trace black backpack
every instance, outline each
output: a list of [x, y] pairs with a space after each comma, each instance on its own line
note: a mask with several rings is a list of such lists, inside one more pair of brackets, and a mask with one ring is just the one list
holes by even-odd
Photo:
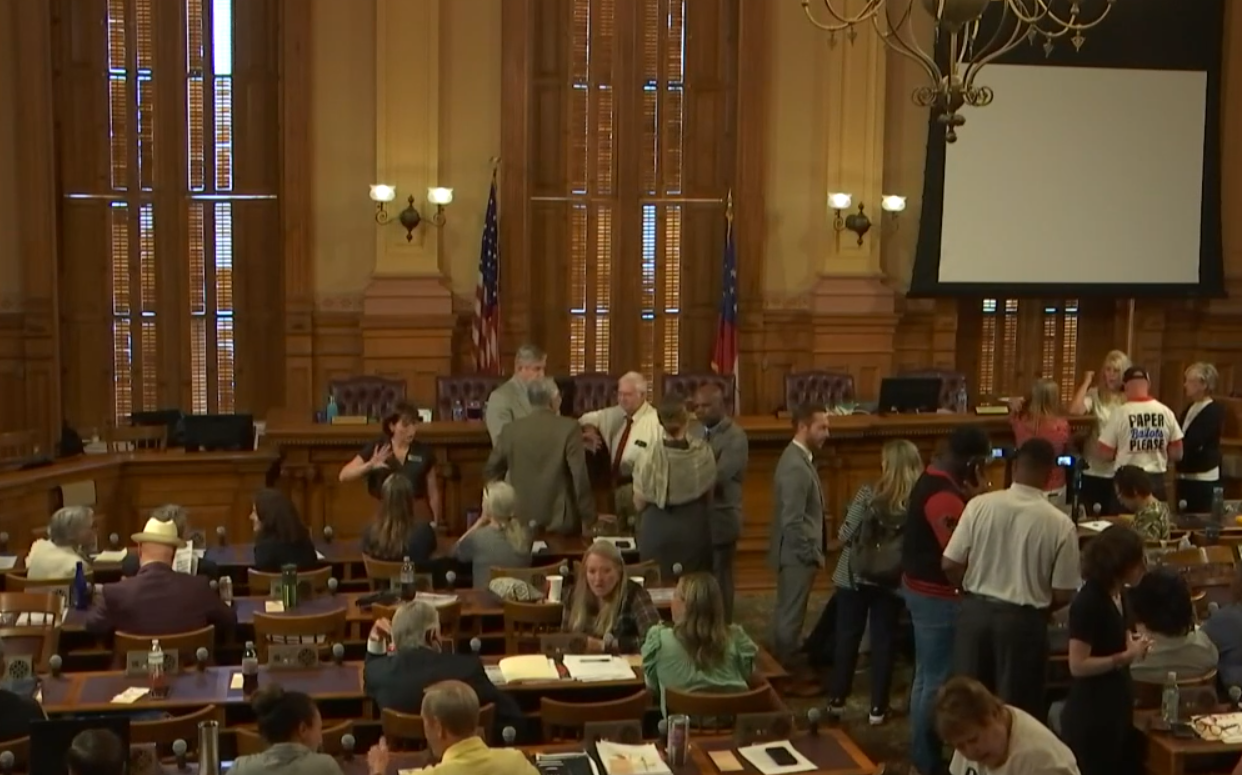
[[899, 585], [902, 574], [902, 560], [903, 538], [907, 519], [905, 513], [893, 514], [881, 512], [871, 505], [859, 528], [850, 541], [851, 552], [850, 571], [852, 578], [863, 582], [885, 587], [895, 588]]

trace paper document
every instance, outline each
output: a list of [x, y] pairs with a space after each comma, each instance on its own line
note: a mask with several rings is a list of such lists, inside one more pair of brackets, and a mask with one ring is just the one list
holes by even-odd
[[242, 690], [244, 687], [244, 676], [241, 672], [231, 674], [229, 690]]
[[97, 563], [119, 563], [123, 561], [129, 553], [125, 548], [118, 550], [112, 550], [100, 552], [96, 554], [93, 561]]
[[264, 602], [264, 613], [280, 613], [286, 611], [282, 601], [277, 601], [269, 600]]
[[8, 555], [6, 556], [0, 556], [0, 570], [8, 570], [13, 569], [16, 565], [18, 558], [17, 556]]
[[[785, 741], [762, 743], [738, 749], [738, 753], [764, 775], [783, 775], [787, 773], [795, 773], [812, 771], [818, 768], [795, 748], [791, 742]], [[780, 748], [785, 750], [797, 760], [796, 764], [784, 765], [778, 765], [767, 751], [774, 748]]]
[[506, 682], [505, 676], [499, 665], [493, 664], [488, 664], [484, 666], [486, 675], [493, 684], [499, 686], [503, 686]]
[[149, 689], [145, 687], [132, 687], [125, 690], [113, 698], [111, 702], [117, 704], [131, 704], [145, 696], [149, 693]]
[[505, 683], [549, 681], [558, 681], [560, 676], [555, 664], [552, 660], [541, 654], [507, 657], [499, 661], [498, 666], [504, 679]]
[[326, 559], [325, 555], [317, 550], [316, 553], [317, 559], [322, 561]]
[[1092, 520], [1092, 521], [1079, 522], [1079, 526], [1086, 529], [1098, 532], [1102, 531], [1113, 525], [1113, 523], [1107, 520]]
[[534, 554], [548, 550], [548, 545], [545, 541], [537, 540], [532, 543], [531, 553]]
[[634, 671], [626, 658], [603, 655], [565, 655], [562, 660], [571, 679], [585, 682], [604, 681], [625, 681], [634, 680], [635, 676]]
[[597, 741], [596, 750], [607, 775], [672, 775], [672, 771], [662, 758], [655, 744], [637, 745], [626, 745], [602, 741]]
[[420, 592], [415, 595], [415, 601], [419, 601], [424, 602], [434, 607], [440, 607], [450, 605], [457, 602], [459, 598], [454, 594], [430, 593]]
[[185, 546], [177, 549], [174, 554], [172, 566], [175, 572], [192, 575], [196, 572], [196, 558], [193, 543], [188, 541]]

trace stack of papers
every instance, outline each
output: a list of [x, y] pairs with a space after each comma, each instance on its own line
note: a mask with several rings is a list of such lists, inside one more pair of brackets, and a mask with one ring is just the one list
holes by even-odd
[[415, 595], [415, 600], [424, 602], [434, 607], [439, 607], [453, 604], [458, 601], [458, 596], [454, 594], [445, 594], [420, 592]]
[[112, 703], [121, 704], [131, 704], [145, 696], [149, 693], [149, 689], [145, 687], [131, 687], [118, 694], [112, 699]]
[[[737, 749], [739, 754], [764, 775], [783, 775], [816, 770], [816, 766], [812, 763], [794, 747], [790, 741], [784, 741], [763, 743]], [[796, 760], [794, 764], [780, 765], [775, 762], [772, 756], [768, 751], [777, 748], [782, 749]]]
[[654, 744], [638, 745], [627, 745], [600, 741], [595, 744], [600, 761], [608, 775], [672, 775], [672, 771], [661, 757], [659, 752]]
[[1110, 527], [1114, 524], [1107, 520], [1092, 520], [1092, 521], [1079, 522], [1079, 527], [1098, 532], [1101, 532], [1109, 527]]
[[626, 658], [603, 655], [564, 655], [563, 661], [570, 678], [584, 682], [613, 681], [625, 681], [634, 680], [635, 676], [634, 671]]
[[554, 662], [543, 654], [506, 657], [500, 660], [497, 666], [503, 683], [556, 681], [561, 678]]
[[112, 550], [100, 552], [94, 556], [93, 561], [100, 563], [120, 563], [125, 559], [128, 553], [126, 549]]

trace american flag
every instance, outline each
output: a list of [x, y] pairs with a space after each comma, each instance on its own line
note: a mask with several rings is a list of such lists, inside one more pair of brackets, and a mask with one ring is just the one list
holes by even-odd
[[727, 217], [726, 241], [723, 259], [722, 291], [717, 328], [711, 366], [715, 373], [734, 376], [734, 397], [735, 411], [739, 401], [739, 387], [737, 383], [738, 367], [738, 298], [736, 253], [732, 223], [731, 201]]
[[499, 265], [497, 199], [497, 185], [494, 176], [490, 189], [481, 244], [472, 337], [475, 348], [475, 358], [476, 372], [487, 374], [500, 374], [499, 341]]

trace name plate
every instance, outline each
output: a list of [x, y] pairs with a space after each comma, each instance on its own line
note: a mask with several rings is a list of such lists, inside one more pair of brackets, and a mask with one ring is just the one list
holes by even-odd
[[293, 644], [269, 644], [268, 649], [268, 669], [273, 670], [302, 670], [314, 668], [319, 665], [319, 656], [317, 648], [313, 646]]
[[[126, 654], [125, 673], [127, 677], [145, 677], [148, 672], [148, 651], [131, 651]], [[163, 650], [164, 658], [164, 670], [166, 674], [174, 674], [180, 672], [180, 662], [177, 649], [167, 649]]]
[[777, 711], [773, 712], [746, 714], [739, 714], [735, 720], [734, 735], [737, 746], [744, 747], [768, 741], [789, 739], [795, 729], [793, 713]]
[[591, 722], [584, 724], [583, 737], [584, 743], [593, 744], [601, 741], [632, 745], [637, 745], [642, 743], [643, 738], [641, 722], [633, 720], [627, 721], [601, 722]]

